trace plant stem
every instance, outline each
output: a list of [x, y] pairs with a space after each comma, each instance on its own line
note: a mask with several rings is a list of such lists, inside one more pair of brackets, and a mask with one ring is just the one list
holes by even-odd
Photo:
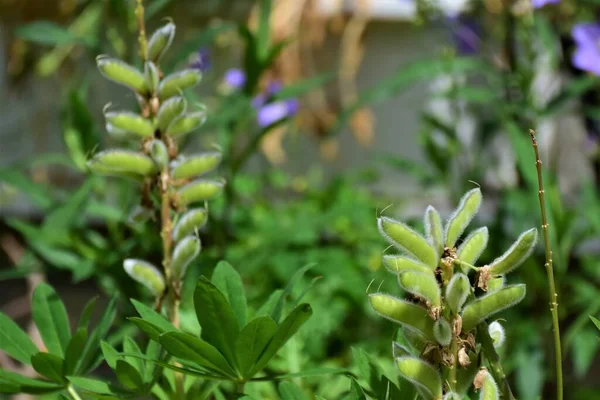
[[487, 323], [483, 322], [477, 326], [477, 336], [482, 346], [482, 349], [489, 363], [490, 371], [500, 390], [502, 398], [508, 400], [515, 400], [507, 380], [498, 355], [493, 345], [493, 341], [489, 334], [489, 328]]
[[138, 27], [139, 35], [138, 39], [140, 48], [140, 54], [143, 61], [146, 61], [147, 47], [147, 41], [145, 29], [143, 0], [136, 0], [137, 5], [135, 10], [135, 14], [137, 18]]
[[452, 335], [451, 350], [452, 356], [453, 354], [454, 361], [450, 367], [449, 372], [449, 384], [451, 392], [456, 392], [457, 379], [458, 359], [458, 338], [453, 331]]
[[82, 400], [82, 399], [79, 395], [75, 389], [72, 385], [68, 385], [67, 390], [69, 394], [73, 400]]
[[237, 393], [240, 394], [244, 394], [245, 384], [247, 382], [243, 382], [241, 381], [237, 383]]
[[545, 265], [549, 287], [550, 302], [550, 309], [552, 317], [552, 321], [554, 337], [554, 344], [556, 368], [556, 372], [557, 400], [563, 400], [563, 383], [562, 364], [561, 343], [558, 312], [558, 298], [556, 290], [553, 272], [553, 267], [552, 254], [549, 237], [549, 226], [547, 218], [542, 173], [542, 163], [539, 152], [538, 145], [534, 130], [530, 130], [530, 134], [536, 158], [536, 166], [538, 181], [538, 194], [541, 212], [542, 224], [545, 252]]

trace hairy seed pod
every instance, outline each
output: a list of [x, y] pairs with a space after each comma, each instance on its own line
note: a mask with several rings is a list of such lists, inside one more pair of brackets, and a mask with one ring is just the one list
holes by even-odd
[[474, 384], [475, 388], [480, 390], [479, 400], [500, 400], [498, 387], [491, 374], [485, 369], [481, 369], [474, 380]]
[[120, 150], [107, 150], [102, 152], [97, 153], [93, 158], [89, 160], [87, 164], [90, 170], [96, 173], [111, 175], [131, 177], [143, 177], [150, 176], [157, 172], [156, 166], [152, 159], [144, 154], [132, 151]]
[[416, 357], [400, 357], [395, 360], [400, 373], [404, 378], [412, 383], [419, 388], [425, 390], [428, 396], [434, 399], [442, 398], [443, 393], [442, 380], [438, 371], [428, 363]]
[[129, 141], [133, 140], [137, 141], [141, 138], [139, 136], [126, 131], [115, 127], [107, 122], [105, 128], [109, 136], [114, 139], [120, 141]]
[[175, 179], [187, 179], [196, 177], [214, 169], [218, 166], [222, 158], [221, 152], [207, 152], [178, 158], [171, 163], [171, 176]]
[[392, 345], [392, 350], [393, 356], [394, 358], [412, 355], [411, 351], [405, 346], [404, 346], [397, 342], [393, 342]]
[[455, 246], [456, 242], [463, 233], [471, 221], [478, 211], [482, 200], [482, 195], [480, 189], [476, 188], [466, 193], [462, 198], [459, 205], [450, 218], [447, 223], [445, 235], [446, 246], [450, 248]]
[[464, 332], [467, 332], [474, 328], [477, 324], [496, 313], [505, 309], [513, 306], [520, 302], [525, 297], [526, 291], [526, 284], [513, 285], [508, 286], [498, 291], [479, 298], [465, 306], [462, 315]]
[[406, 327], [407, 326], [402, 326], [401, 329], [404, 337], [409, 345], [413, 349], [418, 353], [422, 353], [427, 343], [425, 336], [415, 329]]
[[179, 94], [183, 90], [194, 86], [199, 83], [202, 77], [201, 71], [197, 69], [185, 69], [185, 70], [172, 74], [164, 78], [159, 85], [158, 94], [161, 101], [165, 101], [169, 98]]
[[165, 281], [161, 272], [153, 265], [143, 260], [133, 259], [125, 259], [123, 265], [124, 269], [129, 276], [136, 281], [151, 290], [154, 296], [158, 297], [165, 291]]
[[406, 251], [433, 269], [437, 267], [438, 262], [438, 258], [434, 249], [422, 236], [403, 223], [386, 217], [378, 218], [378, 226], [381, 233], [389, 242]]
[[105, 56], [98, 56], [96, 59], [98, 68], [102, 74], [102, 75], [116, 83], [129, 87], [139, 93], [147, 94], [148, 88], [144, 74], [133, 67], [117, 59]]
[[200, 229], [207, 222], [208, 216], [207, 210], [203, 208], [196, 208], [188, 211], [181, 217], [175, 226], [173, 230], [173, 240], [177, 242], [181, 240], [185, 237], [193, 233], [196, 229]]
[[490, 271], [493, 276], [501, 275], [510, 272], [522, 264], [529, 256], [535, 247], [537, 240], [537, 229], [533, 228], [522, 233], [512, 246], [500, 257], [493, 261], [490, 265]]
[[413, 259], [405, 256], [399, 255], [385, 255], [383, 258], [383, 264], [388, 271], [392, 273], [397, 274], [408, 271], [411, 271], [428, 273], [433, 270], [419, 261]]
[[158, 87], [160, 80], [160, 74], [157, 66], [151, 61], [147, 61], [144, 66], [144, 74], [146, 81], [146, 85], [151, 93], [157, 93]]
[[166, 131], [169, 126], [173, 121], [184, 113], [187, 105], [186, 100], [182, 97], [177, 96], [171, 98], [163, 103], [160, 107], [157, 114], [156, 121], [157, 128], [162, 132], [166, 132]]
[[185, 273], [190, 263], [197, 257], [200, 252], [201, 247], [200, 240], [194, 236], [188, 236], [179, 242], [176, 246], [172, 256], [171, 265], [174, 277], [180, 280], [185, 276]]
[[441, 295], [439, 287], [433, 271], [426, 272], [428, 273], [410, 271], [404, 272], [398, 275], [398, 281], [400, 286], [405, 290], [430, 302], [434, 306], [441, 306]]
[[166, 52], [170, 46], [172, 42], [175, 35], [176, 27], [171, 21], [165, 25], [154, 32], [148, 41], [146, 58], [154, 62], [157, 63]]
[[[485, 249], [487, 245], [489, 237], [489, 233], [487, 227], [482, 227], [472, 232], [469, 235], [459, 247], [457, 251], [457, 258], [466, 263], [474, 265], [477, 260]], [[469, 273], [464, 268], [462, 272]]]
[[159, 170], [164, 170], [167, 166], [169, 162], [169, 157], [167, 147], [161, 140], [155, 139], [150, 143], [150, 155], [156, 164]]
[[202, 126], [206, 120], [206, 114], [205, 110], [195, 112], [182, 115], [173, 120], [166, 130], [166, 134], [175, 139], [181, 138], [186, 134]]
[[188, 205], [192, 203], [205, 201], [213, 198], [219, 194], [223, 190], [224, 182], [222, 182], [211, 180], [205, 180], [199, 179], [188, 184], [179, 189], [177, 193], [178, 199], [178, 203], [183, 206]]
[[418, 305], [402, 300], [386, 294], [378, 293], [374, 293], [369, 296], [370, 304], [376, 312], [383, 317], [407, 327], [412, 328], [420, 332], [427, 340], [431, 341], [435, 340], [433, 333], [433, 320], [429, 317], [427, 309]]
[[451, 279], [446, 288], [445, 297], [446, 297], [446, 301], [452, 312], [456, 314], [460, 312], [470, 292], [470, 283], [468, 278], [466, 275], [459, 273], [453, 275], [452, 279]]
[[488, 283], [488, 294], [491, 293], [495, 292], [503, 288], [505, 284], [505, 278], [504, 276], [500, 276], [490, 280]]
[[425, 214], [424, 223], [425, 228], [426, 236], [429, 242], [434, 248], [437, 252], [437, 256], [440, 257], [443, 252], [444, 246], [443, 233], [444, 235], [443, 228], [441, 218], [437, 210], [433, 206], [429, 206], [426, 210]]
[[505, 331], [501, 324], [497, 321], [495, 321], [490, 324], [488, 328], [488, 332], [493, 341], [493, 345], [496, 349], [500, 347], [504, 344], [505, 338]]
[[449, 346], [451, 342], [453, 333], [450, 323], [443, 317], [434, 322], [434, 335], [438, 343], [443, 346]]
[[141, 139], [145, 138], [152, 137], [154, 132], [154, 127], [150, 121], [135, 113], [126, 111], [121, 111], [117, 112], [105, 112], [105, 118], [108, 125], [121, 131], [130, 133]]

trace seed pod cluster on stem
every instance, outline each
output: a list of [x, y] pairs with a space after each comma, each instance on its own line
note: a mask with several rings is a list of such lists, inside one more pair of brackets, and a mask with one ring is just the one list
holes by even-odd
[[483, 196], [478, 188], [466, 193], [444, 226], [438, 212], [431, 206], [426, 209], [424, 221], [426, 236], [420, 234], [403, 223], [387, 217], [378, 218], [380, 233], [402, 254], [384, 256], [383, 263], [388, 271], [397, 275], [399, 286], [411, 297], [405, 300], [383, 293], [370, 293], [370, 303], [378, 314], [400, 325], [408, 347], [394, 343], [394, 356], [401, 376], [412, 383], [423, 398], [437, 400], [463, 398], [470, 389], [476, 391], [482, 399], [513, 398], [495, 349], [504, 343], [504, 327], [496, 320], [488, 327], [487, 320], [493, 315], [518, 303], [526, 296], [525, 284], [506, 285], [505, 275], [523, 263], [534, 249], [537, 239], [536, 228], [524, 232], [508, 250], [489, 265], [475, 266], [477, 261], [487, 245], [489, 238], [488, 230], [484, 227], [475, 230], [463, 240], [460, 239], [480, 208]]

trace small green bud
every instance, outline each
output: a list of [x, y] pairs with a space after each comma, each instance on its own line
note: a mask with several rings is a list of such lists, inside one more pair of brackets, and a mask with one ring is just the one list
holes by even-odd
[[[489, 235], [487, 227], [482, 227], [472, 232], [464, 241], [457, 250], [457, 258], [466, 263], [473, 265], [478, 259], [487, 246]], [[467, 270], [463, 269], [464, 274], [469, 272]]]
[[453, 276], [446, 288], [446, 301], [452, 312], [456, 314], [461, 310], [470, 292], [470, 283], [468, 278], [465, 274], [458, 273], [453, 275]]
[[158, 68], [153, 62], [147, 61], [144, 66], [144, 74], [146, 81], [146, 85], [151, 93], [155, 93], [157, 92], [160, 80], [160, 76]]
[[144, 75], [139, 71], [133, 67], [117, 59], [106, 56], [98, 56], [96, 60], [97, 61], [97, 65], [101, 73], [108, 79], [120, 84], [131, 88], [139, 93], [146, 93], [148, 89]]
[[207, 152], [178, 158], [171, 163], [171, 176], [175, 179], [187, 179], [196, 177], [214, 169], [218, 166], [222, 158], [221, 152]]
[[466, 305], [462, 313], [462, 323], [463, 331], [467, 332], [475, 327], [477, 324], [496, 313], [513, 306], [520, 302], [525, 297], [526, 291], [526, 284], [519, 284], [506, 287], [498, 291], [479, 298]]
[[173, 253], [171, 264], [173, 275], [178, 279], [183, 279], [188, 266], [199, 254], [201, 247], [200, 240], [194, 236], [187, 236], [177, 244]]
[[165, 132], [170, 124], [178, 117], [182, 115], [185, 111], [187, 105], [186, 100], [182, 97], [177, 96], [171, 98], [163, 103], [160, 107], [157, 114], [157, 127], [161, 132]]
[[168, 49], [172, 42], [175, 35], [176, 27], [171, 21], [169, 23], [158, 29], [153, 33], [148, 42], [147, 49], [147, 56], [146, 58], [155, 62], [158, 62]]
[[108, 150], [97, 153], [93, 158], [89, 160], [87, 164], [90, 170], [96, 173], [121, 176], [134, 177], [147, 177], [157, 172], [156, 166], [152, 159], [144, 154], [132, 151], [120, 150]]
[[163, 79], [159, 86], [158, 92], [160, 100], [164, 101], [171, 97], [179, 94], [183, 90], [194, 86], [199, 83], [202, 77], [201, 71], [197, 69], [185, 69], [185, 70], [172, 74]]
[[462, 198], [457, 208], [448, 221], [445, 232], [446, 246], [451, 248], [455, 246], [456, 242], [463, 233], [471, 221], [478, 211], [482, 200], [482, 195], [480, 189], [476, 188], [466, 193]]
[[498, 321], [494, 321], [489, 325], [488, 330], [489, 334], [493, 341], [493, 345], [496, 349], [500, 347], [504, 344], [505, 338], [505, 332], [503, 327]]
[[474, 380], [474, 385], [476, 390], [479, 389], [480, 393], [479, 400], [498, 400], [500, 399], [498, 387], [491, 374], [485, 368], [480, 370]]
[[105, 118], [107, 122], [107, 131], [109, 126], [123, 132], [128, 132], [140, 138], [145, 138], [152, 137], [154, 133], [154, 127], [150, 121], [135, 113], [126, 111], [122, 111], [118, 112], [105, 112]]
[[444, 247], [443, 233], [443, 228], [441, 218], [437, 210], [433, 206], [429, 206], [426, 210], [424, 224], [425, 228], [426, 236], [430, 244], [436, 249], [438, 258], [442, 255]]
[[492, 276], [502, 275], [512, 271], [523, 263], [529, 256], [535, 247], [537, 240], [537, 229], [533, 228], [522, 233], [512, 246], [500, 257], [493, 261], [490, 265], [490, 272]]
[[150, 143], [150, 155], [156, 164], [159, 170], [164, 170], [168, 165], [169, 161], [169, 157], [167, 147], [161, 140], [155, 139]]
[[206, 120], [206, 114], [205, 109], [197, 112], [185, 114], [178, 117], [174, 119], [167, 129], [165, 133], [175, 139], [182, 137], [186, 134], [198, 128], [203, 125]]
[[433, 334], [433, 320], [429, 317], [427, 309], [418, 305], [402, 300], [386, 294], [378, 293], [374, 293], [369, 296], [371, 305], [376, 312], [383, 317], [400, 324], [416, 330], [423, 334], [427, 340], [432, 341], [436, 340]]
[[453, 333], [452, 332], [452, 328], [449, 322], [443, 317], [442, 317], [434, 322], [434, 335], [438, 343], [443, 346], [449, 346], [451, 342]]
[[185, 237], [193, 233], [197, 229], [201, 228], [207, 222], [208, 216], [207, 210], [203, 208], [195, 208], [197, 209], [192, 209], [185, 213], [179, 220], [175, 226], [173, 230], [173, 240], [177, 242], [181, 240]]
[[383, 263], [386, 269], [390, 272], [397, 274], [408, 271], [425, 272], [431, 272], [432, 269], [420, 262], [408, 257], [400, 255], [385, 255], [383, 258]]
[[188, 184], [179, 189], [177, 193], [178, 197], [178, 201], [180, 205], [185, 206], [197, 202], [209, 200], [215, 197], [223, 190], [224, 182], [222, 182], [211, 180], [205, 180], [199, 179]]
[[490, 280], [488, 283], [488, 294], [491, 293], [495, 292], [499, 290], [504, 287], [505, 283], [505, 278], [504, 276], [500, 276]]
[[430, 302], [434, 306], [441, 306], [441, 298], [440, 289], [434, 274], [431, 270], [426, 273], [409, 271], [398, 274], [398, 281], [400, 286], [405, 290]]
[[145, 261], [136, 259], [126, 259], [123, 264], [124, 269], [129, 276], [136, 281], [151, 290], [154, 296], [158, 297], [165, 291], [165, 281], [163, 275], [155, 266]]
[[437, 267], [438, 262], [438, 258], [434, 249], [422, 236], [403, 223], [386, 217], [378, 218], [378, 226], [382, 235], [391, 243], [414, 256], [425, 264], [433, 269]]
[[443, 397], [443, 389], [441, 375], [432, 365], [416, 357], [400, 357], [396, 359], [396, 364], [401, 375], [407, 380], [414, 384], [417, 388], [425, 390], [426, 394], [433, 399], [438, 399]]

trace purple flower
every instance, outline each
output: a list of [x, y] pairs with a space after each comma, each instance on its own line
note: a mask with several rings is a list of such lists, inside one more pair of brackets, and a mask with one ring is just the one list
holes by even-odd
[[548, 4], [556, 4], [560, 3], [561, 0], [532, 0], [532, 6], [535, 8], [540, 8]]
[[450, 28], [452, 32], [452, 40], [459, 55], [473, 55], [479, 53], [481, 41], [480, 34], [480, 27], [475, 19], [464, 16], [464, 17], [449, 18], [448, 20]]
[[600, 75], [600, 23], [588, 23], [586, 24], [578, 24], [573, 27], [572, 33], [576, 46], [575, 52], [572, 57], [572, 62], [574, 66], [582, 70], [590, 72], [596, 75]]
[[190, 56], [189, 67], [191, 68], [200, 70], [201, 72], [205, 72], [211, 68], [210, 54], [209, 50], [205, 48], [201, 48]]
[[240, 69], [236, 68], [231, 69], [227, 70], [224, 76], [224, 81], [226, 85], [230, 88], [235, 89], [241, 89], [245, 84], [246, 80], [246, 76], [244, 71]]
[[299, 108], [299, 101], [296, 99], [288, 99], [288, 100], [272, 102], [263, 106], [258, 110], [257, 119], [258, 125], [264, 128], [269, 126], [285, 118], [287, 118], [296, 114]]

